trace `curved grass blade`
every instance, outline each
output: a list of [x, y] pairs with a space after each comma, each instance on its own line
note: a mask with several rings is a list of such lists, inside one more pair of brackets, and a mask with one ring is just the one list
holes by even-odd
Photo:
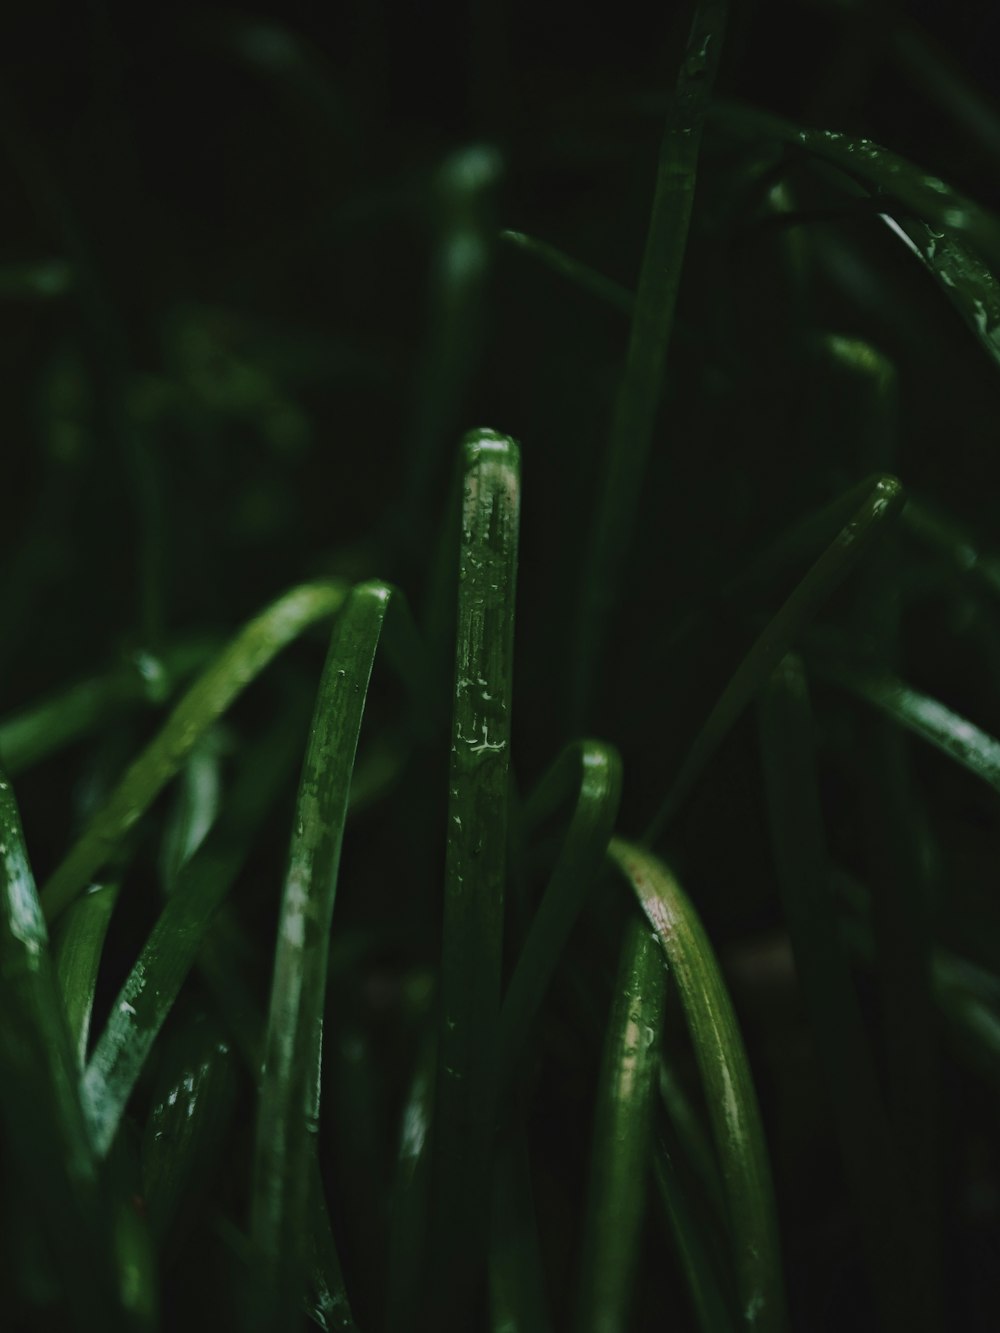
[[218, 815], [222, 789], [221, 758], [223, 739], [217, 730], [210, 730], [195, 747], [179, 775], [176, 792], [176, 801], [163, 836], [160, 859], [160, 871], [165, 893], [169, 895], [173, 890], [182, 867], [203, 842]]
[[63, 911], [124, 838], [166, 784], [176, 774], [200, 738], [248, 685], [283, 648], [312, 624], [335, 613], [345, 598], [345, 585], [336, 581], [300, 585], [274, 602], [244, 627], [180, 700], [161, 730], [128, 769], [113, 792], [41, 891], [43, 906], [50, 920]]
[[821, 554], [750, 648], [700, 730], [642, 841], [647, 844], [655, 842], [696, 782], [739, 716], [805, 625], [898, 514], [904, 502], [902, 487], [894, 477], [881, 477], [858, 510], [826, 550]]
[[862, 183], [875, 197], [898, 202], [918, 218], [981, 251], [992, 263], [1000, 263], [1000, 222], [993, 214], [941, 180], [895, 153], [869, 140], [834, 131], [801, 128], [771, 113], [732, 103], [712, 108], [714, 118], [732, 132], [741, 135], [766, 136], [788, 143], [839, 168], [848, 176]]
[[44, 1218], [54, 1254], [67, 1290], [75, 1292], [81, 1314], [112, 1328], [120, 1326], [110, 1210], [100, 1191], [96, 1164], [79, 1095], [76, 1058], [57, 985], [47, 933], [25, 848], [17, 809], [9, 781], [0, 774], [0, 1105], [12, 1143], [17, 1143], [17, 1163]]
[[354, 1321], [347, 1295], [318, 1167], [312, 1174], [310, 1196], [310, 1220], [308, 1234], [308, 1277], [305, 1309], [312, 1321], [326, 1333], [357, 1333], [357, 1327]]
[[489, 1268], [491, 1321], [493, 1333], [549, 1333], [550, 1326], [531, 1186], [530, 1166], [524, 1132], [519, 1128], [499, 1149], [494, 1189]]
[[897, 678], [886, 676], [879, 678], [837, 670], [823, 669], [821, 674], [863, 701], [879, 709], [894, 721], [933, 745], [976, 776], [1000, 792], [1000, 741], [931, 697], [913, 689]]
[[286, 713], [249, 751], [217, 824], [178, 874], [177, 882], [133, 968], [123, 984], [81, 1082], [83, 1099], [98, 1154], [107, 1153], [143, 1066], [182, 987], [201, 950], [214, 917], [248, 857], [262, 821], [292, 773], [301, 730], [296, 712]]
[[490, 430], [468, 434], [461, 446], [464, 474], [445, 878], [441, 995], [442, 1019], [434, 1133], [433, 1246], [430, 1296], [435, 1308], [434, 1327], [464, 1327], [465, 1305], [484, 1271], [496, 1081], [504, 893], [507, 868], [509, 770], [514, 614], [520, 496], [520, 461], [517, 443]]
[[701, 134], [721, 51], [727, 8], [724, 0], [698, 0], [661, 145], [653, 205], [640, 274], [626, 362], [619, 389], [579, 591], [579, 606], [574, 641], [574, 716], [578, 725], [583, 719], [600, 670], [604, 637], [636, 514], [659, 403], [694, 198]]
[[616, 822], [621, 797], [622, 769], [620, 756], [613, 747], [591, 740], [573, 743], [558, 758], [524, 811], [524, 823], [530, 826], [575, 786], [577, 799], [563, 845], [502, 1002], [498, 1042], [498, 1083], [501, 1095], [507, 1090], [514, 1066], [529, 1036], [531, 1026], [576, 919], [599, 872]]
[[152, 1106], [143, 1134], [141, 1156], [143, 1197], [149, 1225], [161, 1251], [185, 1207], [190, 1211], [209, 1183], [209, 1176], [219, 1163], [220, 1153], [231, 1125], [239, 1091], [234, 1054], [214, 1021], [199, 1013], [171, 1036], [153, 1089]]
[[760, 700], [760, 731], [773, 845], [784, 910], [818, 1056], [823, 1065], [837, 1134], [885, 1326], [905, 1312], [908, 1327], [922, 1326], [921, 1308], [930, 1306], [913, 1244], [912, 1225], [898, 1210], [906, 1191], [898, 1140], [891, 1130], [846, 953], [841, 944], [839, 916], [831, 890], [811, 736], [812, 719], [803, 669], [799, 660], [788, 655], [776, 669]]
[[666, 970], [661, 949], [645, 922], [630, 917], [622, 944], [597, 1094], [575, 1328], [584, 1333], [623, 1333], [629, 1326], [629, 1310], [639, 1250], [639, 1238], [645, 1199], [661, 1031], [666, 993]]
[[499, 239], [510, 247], [534, 257], [550, 269], [575, 285], [628, 316], [633, 316], [636, 302], [634, 294], [627, 288], [587, 265], [567, 255], [555, 246], [520, 231], [506, 229], [499, 232]]
[[94, 884], [84, 895], [73, 903], [60, 922], [54, 945], [55, 967], [69, 1027], [71, 1040], [81, 1071], [85, 1067], [92, 1011], [101, 957], [107, 931], [120, 888], [117, 883]]
[[316, 703], [312, 733], [303, 769], [281, 910], [259, 1102], [251, 1206], [252, 1236], [263, 1271], [261, 1326], [278, 1328], [296, 1303], [302, 1288], [310, 1164], [318, 1121], [318, 1077], [330, 931], [351, 779], [373, 661], [392, 592], [387, 585], [373, 581], [353, 587], [336, 624]]
[[650, 853], [617, 837], [610, 846], [610, 857], [632, 887], [665, 952], [684, 1012], [705, 1092], [728, 1205], [740, 1308], [745, 1327], [763, 1333], [778, 1333], [786, 1327], [785, 1298], [768, 1154], [749, 1064], [732, 1005], [710, 942], [694, 909], [669, 869]]

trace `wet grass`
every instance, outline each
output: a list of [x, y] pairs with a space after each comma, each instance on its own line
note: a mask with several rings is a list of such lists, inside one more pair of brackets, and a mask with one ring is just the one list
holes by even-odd
[[[889, 8], [871, 31], [841, 7], [783, 5], [781, 16], [700, 0], [650, 28], [560, 29], [564, 59], [527, 43], [513, 7], [480, 6], [461, 39], [449, 28], [416, 82], [405, 20], [293, 25], [239, 14], [165, 27], [153, 48], [112, 13], [53, 67], [103, 90], [78, 127], [101, 169], [83, 174], [52, 126], [60, 80], [0, 100], [7, 156], [24, 196], [0, 263], [11, 445], [0, 624], [0, 1323], [15, 1330], [354, 1329], [366, 1333], [577, 1333], [993, 1330], [999, 1316], [1000, 919], [993, 890], [1000, 845], [1000, 534], [996, 519], [1000, 229], [995, 108], [969, 70]], [[224, 91], [216, 156], [173, 158]], [[773, 46], [799, 35], [800, 63], [774, 66]], [[188, 100], [146, 74], [167, 60]]]

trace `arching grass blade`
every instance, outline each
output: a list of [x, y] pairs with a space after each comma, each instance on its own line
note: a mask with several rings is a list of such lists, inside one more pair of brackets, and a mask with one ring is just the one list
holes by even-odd
[[795, 638], [883, 532], [890, 521], [897, 517], [905, 499], [899, 481], [887, 476], [879, 479], [857, 511], [802, 579], [753, 644], [710, 713], [687, 754], [667, 794], [643, 837], [646, 844], [655, 842], [693, 786], [731, 728]]
[[619, 389], [582, 575], [574, 645], [574, 716], [578, 725], [583, 721], [600, 667], [607, 624], [635, 519], [658, 409], [693, 205], [702, 128], [720, 58], [727, 12], [726, 0], [698, 0], [662, 140], [653, 203], [636, 298], [626, 362]]
[[520, 497], [520, 458], [515, 441], [482, 429], [467, 436], [461, 447], [464, 471], [446, 858], [441, 987], [442, 1019], [434, 1133], [433, 1223], [430, 1297], [433, 1323], [439, 1328], [463, 1328], [473, 1287], [483, 1280], [489, 1208], [489, 1186], [495, 1097], [504, 891], [506, 878], [514, 615]]
[[384, 583], [359, 584], [352, 590], [337, 621], [318, 694], [310, 742], [303, 769], [281, 910], [258, 1111], [251, 1208], [253, 1242], [262, 1268], [261, 1328], [281, 1327], [303, 1291], [309, 1178], [318, 1113], [318, 1078], [329, 939], [351, 780], [371, 670], [392, 592]]
[[176, 774], [198, 741], [243, 690], [287, 644], [315, 622], [333, 614], [344, 601], [345, 587], [338, 581], [301, 585], [284, 595], [249, 622], [188, 690], [155, 738], [135, 760], [85, 832], [44, 886], [41, 897], [46, 914], [50, 920], [66, 907], [113, 852], [169, 780]]
[[644, 920], [630, 918], [623, 938], [598, 1087], [580, 1269], [579, 1299], [574, 1327], [582, 1333], [623, 1333], [630, 1327], [629, 1313], [647, 1185], [661, 1029], [666, 993], [666, 972], [662, 951]]
[[786, 1327], [785, 1297], [768, 1153], [749, 1064], [733, 1008], [714, 953], [698, 916], [670, 869], [650, 853], [617, 837], [610, 846], [610, 858], [630, 883], [663, 948], [684, 1012], [706, 1097], [727, 1200], [740, 1309], [745, 1327], [760, 1333], [778, 1333]]

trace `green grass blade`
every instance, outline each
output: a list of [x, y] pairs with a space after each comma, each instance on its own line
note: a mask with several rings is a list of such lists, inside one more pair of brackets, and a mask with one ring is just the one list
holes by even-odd
[[751, 647], [704, 723], [644, 836], [644, 842], [653, 844], [676, 812], [740, 715], [800, 632], [898, 514], [904, 502], [903, 489], [895, 478], [881, 477], [845, 527], [804, 576]]
[[873, 677], [837, 670], [825, 670], [821, 673], [860, 699], [878, 709], [894, 721], [946, 754], [957, 763], [1000, 792], [1000, 741], [979, 728], [935, 699], [911, 688], [904, 682], [891, 676]]
[[613, 747], [590, 740], [574, 743], [564, 751], [540, 785], [524, 813], [524, 823], [530, 825], [551, 804], [575, 788], [576, 798], [569, 829], [503, 999], [498, 1042], [498, 1084], [502, 1094], [508, 1087], [514, 1066], [526, 1043], [537, 1012], [573, 926], [602, 867], [618, 813], [621, 796], [622, 770], [620, 755]]
[[885, 199], [888, 207], [895, 201], [918, 218], [981, 251], [991, 262], [1000, 263], [1000, 222], [993, 214], [941, 180], [903, 157], [869, 140], [834, 131], [802, 128], [775, 115], [742, 105], [730, 104], [714, 108], [714, 117], [728, 130], [742, 136], [751, 135], [756, 139], [763, 135], [784, 142], [836, 166], [848, 176], [862, 183], [878, 199]]
[[492, 1333], [549, 1333], [550, 1326], [531, 1184], [530, 1165], [524, 1132], [520, 1128], [499, 1147], [494, 1189], [489, 1266], [491, 1323]]
[[120, 887], [117, 883], [93, 885], [85, 895], [75, 901], [61, 919], [55, 940], [54, 953], [57, 976], [69, 1026], [71, 1040], [81, 1071], [85, 1067], [92, 1011], [101, 957], [108, 928]]
[[118, 1327], [116, 1281], [113, 1275], [110, 1211], [100, 1193], [97, 1168], [78, 1091], [77, 1062], [59, 991], [45, 924], [25, 848], [16, 803], [8, 780], [0, 775], [0, 1108], [17, 1152], [18, 1165], [47, 1224], [50, 1242], [64, 1281], [90, 1317]]
[[698, 0], [661, 145], [653, 204], [639, 281], [625, 366], [618, 392], [605, 464], [581, 579], [575, 642], [574, 714], [578, 724], [585, 716], [600, 668], [605, 634], [635, 519], [656, 419], [693, 205], [702, 128], [719, 63], [727, 10], [725, 0]]
[[305, 1309], [311, 1320], [327, 1333], [357, 1333], [357, 1328], [352, 1315], [318, 1169], [313, 1170], [310, 1183], [310, 1220], [308, 1232], [308, 1269]]
[[921, 1326], [921, 1309], [929, 1306], [920, 1264], [916, 1263], [911, 1224], [898, 1210], [904, 1194], [903, 1161], [888, 1119], [847, 956], [841, 943], [839, 916], [831, 889], [812, 743], [812, 719], [804, 673], [798, 659], [788, 656], [778, 666], [760, 700], [760, 730], [773, 844], [783, 904], [818, 1057], [824, 1066], [829, 1097], [848, 1179], [869, 1260], [871, 1277], [887, 1327], [903, 1312], [909, 1327]]
[[303, 1279], [302, 1237], [306, 1227], [310, 1164], [317, 1124], [318, 1076], [330, 930], [351, 779], [372, 666], [392, 592], [385, 584], [374, 582], [353, 587], [337, 621], [318, 694], [310, 742], [303, 769], [281, 910], [258, 1112], [251, 1209], [252, 1234], [264, 1275], [262, 1326], [278, 1326], [298, 1297]]
[[218, 816], [222, 790], [221, 753], [224, 742], [217, 729], [208, 732], [195, 747], [179, 775], [175, 790], [176, 796], [163, 837], [160, 855], [160, 873], [165, 893], [169, 895], [175, 887], [180, 870], [203, 842]]
[[344, 601], [345, 584], [331, 581], [301, 585], [284, 595], [249, 622], [183, 696], [158, 734], [135, 760], [75, 846], [54, 872], [40, 894], [46, 914], [50, 920], [66, 907], [113, 852], [170, 779], [177, 773], [199, 740], [244, 689], [286, 645], [316, 621], [332, 615]]
[[519, 231], [504, 229], [499, 234], [499, 239], [513, 249], [534, 257], [551, 270], [600, 300], [629, 316], [633, 315], [636, 302], [634, 294], [625, 287], [583, 263], [567, 255], [554, 245]]
[[283, 713], [280, 722], [251, 747], [217, 825], [178, 874], [177, 882], [136, 962], [122, 986], [84, 1074], [82, 1092], [94, 1142], [102, 1155], [108, 1151], [142, 1068], [173, 1005], [202, 948], [213, 919], [249, 855], [262, 820], [293, 771], [296, 745], [301, 734], [296, 713]]
[[629, 1327], [629, 1310], [637, 1265], [647, 1181], [662, 1022], [666, 995], [666, 973], [662, 951], [644, 921], [630, 918], [623, 939], [597, 1094], [575, 1328], [584, 1333], [624, 1333]]
[[464, 471], [446, 858], [441, 991], [442, 1020], [434, 1134], [432, 1301], [437, 1314], [435, 1326], [455, 1327], [467, 1316], [462, 1308], [484, 1271], [494, 1110], [505, 880], [507, 871], [509, 778], [514, 616], [520, 497], [520, 459], [515, 441], [482, 429], [467, 436], [461, 447]]
[[740, 1308], [745, 1327], [763, 1333], [778, 1333], [786, 1327], [785, 1296], [769, 1160], [749, 1064], [733, 1008], [714, 953], [697, 914], [670, 870], [649, 852], [617, 838], [611, 843], [610, 856], [632, 887], [665, 952], [684, 1012], [708, 1105], [711, 1125], [727, 1198]]

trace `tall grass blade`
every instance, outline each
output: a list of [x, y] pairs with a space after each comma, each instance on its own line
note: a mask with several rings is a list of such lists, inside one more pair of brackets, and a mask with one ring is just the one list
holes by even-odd
[[597, 741], [574, 742], [559, 758], [540, 784], [523, 815], [526, 826], [540, 818], [547, 807], [575, 788], [575, 805], [565, 839], [503, 999], [498, 1040], [498, 1081], [501, 1094], [506, 1091], [516, 1062], [523, 1049], [553, 973], [576, 920], [601, 869], [618, 814], [622, 782], [621, 758], [615, 748]]
[[734, 1264], [743, 1326], [759, 1333], [778, 1333], [786, 1327], [785, 1297], [769, 1160], [749, 1064], [731, 1002], [710, 942], [696, 913], [673, 874], [651, 853], [616, 837], [610, 846], [610, 858], [630, 883], [663, 948], [684, 1012], [706, 1097], [716, 1150], [721, 1166], [734, 1250]]
[[653, 203], [635, 303], [625, 367], [619, 388], [595, 513], [582, 572], [574, 646], [574, 715], [577, 725], [584, 720], [600, 669], [607, 626], [633, 527], [656, 420], [693, 205], [702, 129], [720, 58], [727, 11], [725, 0], [698, 0], [662, 141]]
[[41, 892], [43, 906], [49, 920], [62, 912], [119, 845], [165, 785], [177, 773], [199, 740], [240, 694], [283, 648], [311, 625], [337, 611], [345, 598], [345, 585], [336, 581], [300, 585], [284, 595], [249, 622], [187, 691], [157, 735], [130, 766], [102, 808], [97, 812], [84, 834], [53, 873]]
[[831, 889], [812, 743], [812, 716], [801, 661], [789, 655], [777, 667], [760, 701], [760, 731], [773, 846], [783, 905], [818, 1056], [822, 1063], [840, 1147], [870, 1265], [870, 1273], [887, 1328], [904, 1316], [911, 1327], [921, 1322], [920, 1306], [926, 1302], [921, 1271], [915, 1262], [910, 1223], [898, 1213], [904, 1190], [903, 1162], [886, 1111], [847, 956], [841, 944], [839, 915]]
[[681, 765], [673, 783], [644, 835], [644, 843], [654, 843], [685, 799], [737, 719], [794, 640], [827, 599], [883, 533], [888, 523], [897, 517], [905, 498], [896, 478], [881, 477], [843, 529], [805, 575], [751, 647], [711, 711]]
[[598, 1087], [580, 1269], [580, 1284], [575, 1327], [583, 1333], [626, 1333], [637, 1262], [646, 1191], [661, 1030], [666, 993], [666, 973], [662, 951], [644, 921], [632, 918], [628, 923], [622, 944]]
[[330, 930], [353, 767], [375, 653], [392, 594], [388, 585], [374, 582], [354, 586], [338, 618], [318, 694], [310, 741], [303, 769], [281, 910], [258, 1111], [251, 1208], [252, 1233], [263, 1276], [261, 1327], [280, 1327], [303, 1290], [305, 1255], [302, 1248], [308, 1213], [309, 1180], [318, 1123], [318, 1079]]
[[81, 1070], [85, 1067], [94, 999], [104, 942], [120, 887], [117, 883], [94, 884], [85, 895], [75, 901], [61, 919], [55, 936], [54, 955], [57, 976], [69, 1027], [71, 1041]]
[[513, 439], [482, 429], [467, 436], [462, 445], [463, 486], [442, 950], [440, 1051], [434, 1127], [433, 1244], [430, 1297], [436, 1327], [463, 1327], [473, 1287], [484, 1279], [496, 1079], [504, 894], [507, 869], [513, 638], [520, 502], [520, 456]]
[[413, 1326], [413, 1311], [418, 1306], [425, 1254], [430, 1180], [430, 1152], [437, 1053], [436, 1034], [432, 1034], [421, 1046], [403, 1108], [391, 1208], [386, 1326], [388, 1333], [405, 1333]]

